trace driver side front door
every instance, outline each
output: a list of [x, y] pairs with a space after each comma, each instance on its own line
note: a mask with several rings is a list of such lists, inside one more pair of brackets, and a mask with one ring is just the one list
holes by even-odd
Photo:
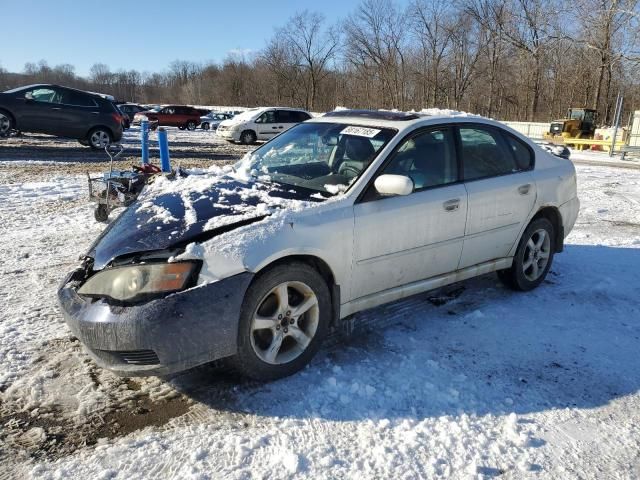
[[467, 192], [459, 176], [452, 131], [449, 127], [424, 131], [411, 135], [403, 141], [392, 155], [391, 160], [377, 173], [409, 176], [414, 182], [414, 191], [406, 196], [383, 197], [377, 194], [373, 182], [361, 201], [354, 206], [354, 249], [350, 300], [354, 300], [456, 270], [461, 256], [467, 211]]

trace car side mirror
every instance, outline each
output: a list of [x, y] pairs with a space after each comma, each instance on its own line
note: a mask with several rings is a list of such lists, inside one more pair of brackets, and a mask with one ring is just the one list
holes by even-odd
[[386, 196], [394, 196], [399, 195], [404, 196], [413, 192], [414, 186], [413, 180], [407, 176], [390, 174], [385, 174], [378, 177], [374, 182], [374, 186], [379, 194]]
[[27, 92], [24, 97], [25, 101], [29, 102], [33, 101], [33, 99], [32, 92]]

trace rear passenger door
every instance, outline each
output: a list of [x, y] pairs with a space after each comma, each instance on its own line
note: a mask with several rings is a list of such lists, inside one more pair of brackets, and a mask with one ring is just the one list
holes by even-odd
[[85, 136], [93, 124], [94, 126], [100, 114], [98, 103], [91, 96], [72, 90], [65, 90], [62, 95], [63, 103], [62, 112], [65, 118], [68, 130], [67, 135], [79, 138]]
[[528, 146], [511, 135], [491, 126], [472, 124], [457, 127], [459, 145], [463, 166], [463, 176], [468, 195], [468, 210], [460, 268], [466, 267], [507, 256], [535, 204], [536, 196], [536, 186], [532, 172], [534, 155]]

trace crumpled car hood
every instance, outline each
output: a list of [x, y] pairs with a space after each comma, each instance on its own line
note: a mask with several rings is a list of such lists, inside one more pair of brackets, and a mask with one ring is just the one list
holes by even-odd
[[101, 270], [116, 258], [146, 252], [182, 247], [194, 241], [202, 241], [237, 227], [261, 220], [283, 204], [282, 200], [300, 200], [316, 202], [324, 201], [317, 196], [310, 197], [308, 192], [294, 190], [287, 186], [281, 186], [256, 182], [243, 182], [226, 177], [204, 190], [185, 192], [173, 192], [161, 193], [150, 198], [144, 194], [107, 227], [94, 243], [87, 254], [93, 261], [93, 270]]

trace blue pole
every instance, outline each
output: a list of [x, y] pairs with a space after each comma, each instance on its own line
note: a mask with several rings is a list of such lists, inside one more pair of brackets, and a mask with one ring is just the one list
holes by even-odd
[[170, 160], [167, 133], [164, 128], [159, 128], [158, 131], [159, 153], [160, 153], [161, 167], [162, 172], [169, 173], [171, 172]]
[[143, 165], [149, 164], [149, 123], [148, 119], [144, 118], [141, 122], [141, 140], [142, 158], [141, 160]]

